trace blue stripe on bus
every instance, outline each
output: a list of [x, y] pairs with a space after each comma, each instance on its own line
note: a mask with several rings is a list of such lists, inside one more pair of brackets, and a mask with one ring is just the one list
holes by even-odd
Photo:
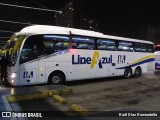
[[140, 62], [127, 66], [116, 68], [117, 69], [124, 69], [128, 67], [132, 67], [143, 64], [149, 62], [151, 62], [155, 60], [154, 58], [151, 58], [144, 60]]

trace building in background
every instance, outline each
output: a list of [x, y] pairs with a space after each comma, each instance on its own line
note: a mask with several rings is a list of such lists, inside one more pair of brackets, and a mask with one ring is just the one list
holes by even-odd
[[[125, 29], [124, 25], [122, 28], [120, 28], [116, 29], [116, 25], [111, 28], [107, 28], [106, 27], [106, 31], [102, 31], [99, 26], [97, 21], [93, 18], [95, 16], [91, 16], [89, 12], [88, 13], [87, 5], [89, 5], [84, 2], [86, 1], [75, 0], [68, 3], [60, 9], [63, 13], [62, 14], [56, 13], [54, 17], [55, 17], [54, 21], [54, 25], [58, 26], [71, 27], [75, 28], [91, 30], [96, 31], [103, 32], [103, 33], [117, 36], [128, 37], [132, 38], [145, 40], [154, 42], [156, 44], [160, 44], [160, 28], [151, 26], [152, 25], [145, 25], [139, 26], [130, 30]], [[115, 27], [115, 29], [113, 28]], [[108, 32], [107, 30], [108, 29]]]
[[72, 27], [82, 29], [92, 30], [97, 31], [98, 29], [98, 25], [94, 19], [87, 15], [88, 14], [86, 8], [85, 2], [84, 1], [76, 0], [71, 2], [70, 2], [60, 9], [62, 12], [62, 14], [58, 14], [60, 13], [55, 14], [54, 25], [68, 27]]

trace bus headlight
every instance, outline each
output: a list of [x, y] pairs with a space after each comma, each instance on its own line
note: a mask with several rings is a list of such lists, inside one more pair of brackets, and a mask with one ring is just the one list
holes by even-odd
[[16, 77], [17, 75], [17, 73], [12, 73], [11, 76], [12, 79]]

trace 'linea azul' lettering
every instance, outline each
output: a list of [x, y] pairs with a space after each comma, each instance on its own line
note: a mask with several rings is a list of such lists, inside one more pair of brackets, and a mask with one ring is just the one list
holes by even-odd
[[76, 61], [75, 59], [75, 56], [73, 54], [72, 56], [72, 64], [91, 64], [91, 58], [89, 57], [81, 57], [79, 54]]
[[102, 64], [106, 64], [105, 63], [107, 64], [112, 63], [112, 55], [109, 56], [111, 57], [102, 57]]
[[[89, 68], [93, 68], [96, 63], [97, 65], [98, 57], [100, 57], [95, 55], [95, 58], [94, 56], [92, 60], [91, 57], [82, 57], [79, 55], [78, 54], [76, 58], [75, 55], [72, 55], [72, 64], [91, 64], [91, 67]], [[101, 60], [100, 58], [98, 63], [100, 65], [98, 66], [102, 66], [102, 64], [108, 64], [112, 63], [112, 55], [108, 56], [110, 57], [102, 57]], [[101, 68], [103, 67], [101, 67], [99, 67]]]
[[102, 57], [102, 61], [100, 58], [98, 65], [99, 65], [99, 68], [103, 68], [102, 65], [103, 64], [108, 64], [112, 63], [112, 55], [109, 56], [111, 57]]

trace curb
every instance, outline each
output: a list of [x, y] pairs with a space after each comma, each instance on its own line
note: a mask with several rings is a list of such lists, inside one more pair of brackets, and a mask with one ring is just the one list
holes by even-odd
[[73, 89], [71, 88], [64, 88], [66, 89], [54, 90], [46, 91], [42, 92], [38, 92], [27, 94], [20, 94], [16, 95], [6, 96], [9, 103], [10, 102], [11, 104], [11, 102], [15, 102], [27, 100], [37, 99], [41, 98], [45, 98], [52, 97], [54, 95], [69, 94], [73, 93]]
[[49, 96], [47, 92], [38, 92], [40, 93], [36, 92], [38, 93], [25, 94], [15, 95], [7, 96], [8, 103], [9, 102], [14, 102], [28, 100], [36, 99], [41, 98], [47, 98]]
[[75, 104], [74, 103], [71, 107], [73, 111], [83, 114], [89, 113], [87, 112], [89, 111], [85, 108], [79, 105]]
[[59, 102], [63, 104], [64, 104], [68, 103], [66, 99], [58, 95], [53, 95], [53, 98]]

